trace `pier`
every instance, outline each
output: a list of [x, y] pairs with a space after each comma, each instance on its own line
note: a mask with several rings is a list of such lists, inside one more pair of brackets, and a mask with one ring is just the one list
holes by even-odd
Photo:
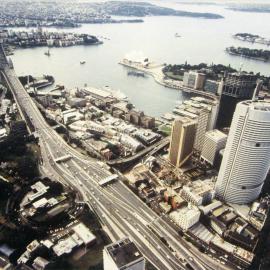
[[207, 93], [201, 90], [197, 90], [187, 87], [183, 86], [181, 82], [176, 80], [171, 79], [167, 79], [162, 70], [165, 65], [166, 64], [155, 64], [151, 63], [148, 65], [149, 64], [144, 64], [140, 62], [136, 62], [130, 61], [126, 59], [123, 59], [118, 63], [129, 68], [131, 68], [149, 75], [153, 77], [156, 82], [166, 87], [183, 91], [188, 93], [192, 93], [209, 98], [215, 100], [219, 99], [218, 98], [217, 96], [210, 93]]

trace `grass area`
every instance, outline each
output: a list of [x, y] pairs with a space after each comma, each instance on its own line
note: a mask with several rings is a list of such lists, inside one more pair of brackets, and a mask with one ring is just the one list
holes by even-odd
[[96, 244], [86, 252], [86, 254], [82, 256], [79, 260], [75, 261], [70, 261], [70, 268], [68, 269], [85, 270], [103, 270], [103, 249], [104, 245], [100, 243], [101, 244]]
[[4, 200], [0, 199], [0, 216], [4, 213], [6, 204], [6, 200]]
[[39, 145], [35, 143], [28, 143], [27, 145], [26, 143], [27, 151], [32, 152], [34, 157], [38, 160], [41, 155], [41, 153]]
[[[10, 182], [11, 183], [15, 182], [14, 181], [14, 177], [9, 174], [8, 171], [9, 170], [3, 169], [0, 168], [0, 175]], [[15, 167], [17, 165], [16, 162], [9, 162], [9, 166], [11, 167]]]
[[166, 72], [165, 71], [165, 75], [170, 78], [176, 80], [182, 81], [183, 79], [183, 75], [176, 75], [172, 72], [168, 72], [170, 71]]
[[159, 131], [163, 133], [165, 136], [169, 136], [171, 133], [171, 126], [166, 124], [163, 125], [159, 127]]
[[[90, 247], [89, 251], [84, 255], [77, 261], [71, 260], [69, 262], [69, 267], [62, 270], [103, 270], [103, 252], [104, 246], [109, 244], [111, 242], [110, 241], [101, 228], [100, 225], [95, 216], [92, 212], [84, 212], [86, 213], [81, 216], [81, 221], [88, 225], [91, 231], [95, 234], [97, 238], [97, 242], [94, 246]], [[156, 269], [151, 263], [147, 261], [146, 264], [146, 270], [156, 270]]]

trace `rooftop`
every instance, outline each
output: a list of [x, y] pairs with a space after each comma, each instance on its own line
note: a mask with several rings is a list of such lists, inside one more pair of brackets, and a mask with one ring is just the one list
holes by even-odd
[[212, 130], [206, 133], [207, 134], [207, 138], [208, 137], [215, 141], [219, 141], [223, 139], [226, 139], [227, 137], [228, 136], [224, 133], [216, 129], [214, 130]]
[[189, 190], [189, 191], [199, 195], [203, 195], [203, 194], [214, 190], [214, 184], [211, 179], [207, 180], [203, 180], [205, 181], [199, 180], [197, 180], [193, 182], [191, 186], [184, 186], [185, 190]]
[[91, 232], [84, 224], [80, 223], [79, 224], [73, 227], [73, 230], [80, 238], [86, 245], [90, 243], [96, 239], [95, 235], [91, 233]]
[[114, 261], [115, 263], [119, 268], [129, 264], [138, 260], [139, 259], [143, 258], [142, 254], [141, 253], [137, 248], [133, 242], [132, 242], [127, 238], [125, 238], [105, 247], [105, 248], [110, 255]]
[[265, 100], [259, 101], [255, 101], [250, 100], [246, 101], [243, 101], [242, 104], [249, 106], [254, 110], [267, 111], [269, 111], [270, 113], [270, 102]]

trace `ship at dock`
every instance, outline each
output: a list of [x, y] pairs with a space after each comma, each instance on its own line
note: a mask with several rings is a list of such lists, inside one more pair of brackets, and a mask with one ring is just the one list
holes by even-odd
[[112, 89], [108, 86], [106, 86], [102, 88], [88, 87], [87, 86], [80, 90], [83, 92], [87, 95], [95, 96], [100, 98], [100, 97], [104, 99], [108, 98], [115, 99], [122, 101], [128, 101], [128, 99], [126, 95], [119, 90], [116, 90]]
[[127, 75], [129, 76], [144, 77], [145, 77], [145, 73], [144, 72], [134, 71], [128, 71]]
[[54, 84], [54, 80], [53, 76], [47, 75], [43, 75], [43, 77], [37, 77], [35, 78], [31, 76], [27, 76], [27, 83], [25, 84], [25, 88], [28, 89], [33, 88], [37, 90], [43, 89]]

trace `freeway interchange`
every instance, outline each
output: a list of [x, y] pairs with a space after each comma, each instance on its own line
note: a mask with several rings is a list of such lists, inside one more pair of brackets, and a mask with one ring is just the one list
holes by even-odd
[[[81, 193], [84, 200], [99, 218], [104, 229], [112, 241], [116, 240], [125, 236], [129, 236], [148, 260], [158, 269], [163, 270], [178, 270], [187, 269], [187, 263], [194, 269], [198, 270], [219, 269], [230, 269], [230, 268], [219, 264], [215, 261], [201, 253], [179, 236], [176, 230], [167, 222], [157, 215], [120, 181], [102, 187], [97, 183], [111, 174], [107, 169], [102, 167], [97, 161], [81, 154], [67, 144], [55, 130], [48, 125], [34, 102], [25, 90], [18, 79], [13, 68], [10, 68], [3, 51], [0, 52], [1, 68], [1, 75], [6, 84], [12, 92], [22, 116], [29, 120], [39, 138], [39, 143], [41, 151], [43, 162], [41, 170], [53, 179], [61, 182], [65, 185], [69, 186]], [[57, 163], [56, 160], [68, 155], [69, 159]], [[161, 239], [166, 239], [166, 244]]]

